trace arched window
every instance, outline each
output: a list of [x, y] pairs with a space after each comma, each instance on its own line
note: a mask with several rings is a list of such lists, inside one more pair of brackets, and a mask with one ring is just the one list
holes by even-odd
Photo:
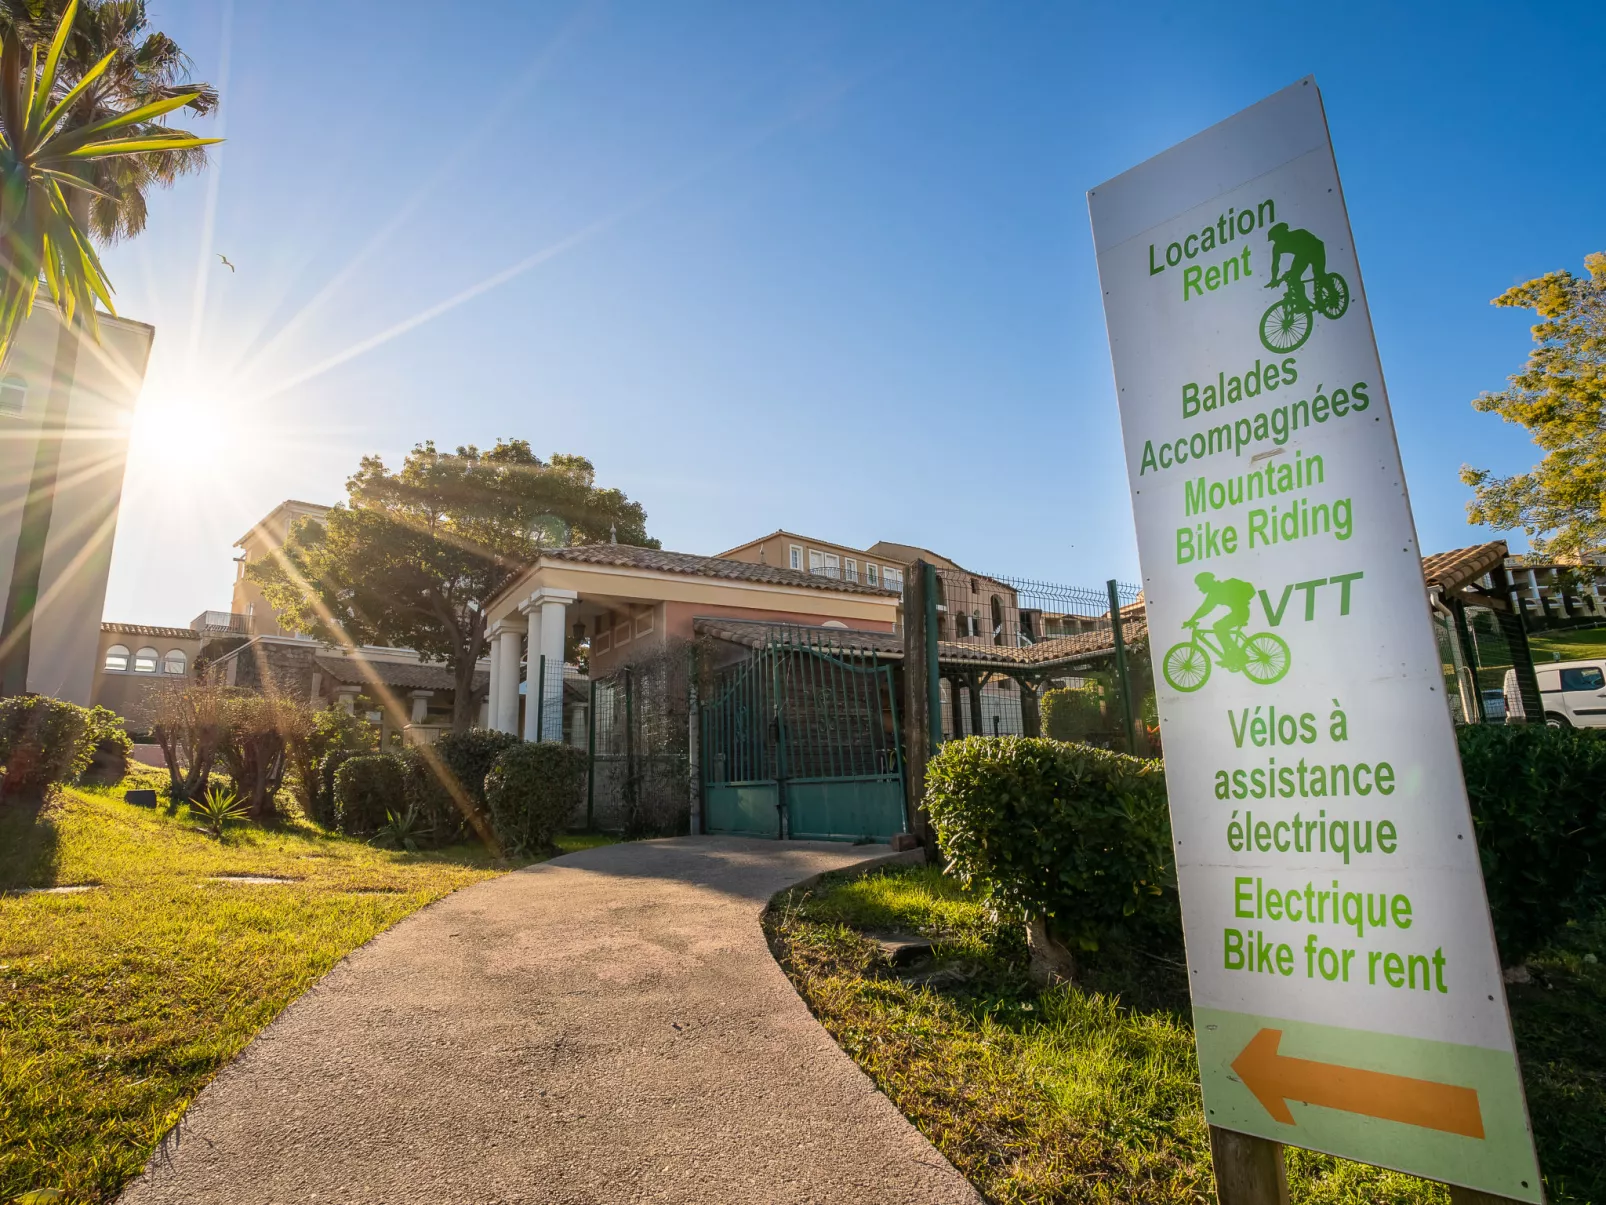
[[125, 672], [129, 666], [130, 651], [125, 645], [115, 644], [106, 650], [103, 668], [105, 672]]
[[135, 673], [154, 673], [158, 671], [159, 655], [156, 649], [149, 647], [140, 648], [135, 654], [132, 668]]
[[27, 385], [23, 378], [13, 374], [0, 379], [0, 416], [17, 417], [22, 415], [26, 405]]
[[187, 660], [185, 653], [177, 648], [168, 652], [163, 661], [163, 671], [168, 674], [181, 675], [186, 672]]

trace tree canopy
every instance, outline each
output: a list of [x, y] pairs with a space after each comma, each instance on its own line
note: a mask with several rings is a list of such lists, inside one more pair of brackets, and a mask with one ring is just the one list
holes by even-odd
[[1510, 389], [1477, 397], [1473, 407], [1529, 429], [1545, 456], [1530, 472], [1500, 478], [1489, 470], [1463, 466], [1460, 479], [1475, 490], [1468, 508], [1469, 522], [1525, 530], [1535, 553], [1568, 560], [1600, 550], [1606, 542], [1606, 336], [1606, 253], [1598, 252], [1585, 257], [1586, 277], [1559, 270], [1514, 287], [1492, 301], [1493, 305], [1531, 309], [1542, 319], [1532, 329], [1535, 346], [1523, 371], [1510, 377]]
[[415, 446], [398, 470], [391, 471], [378, 456], [365, 457], [347, 484], [348, 500], [321, 519], [303, 518], [293, 526], [282, 555], [246, 567], [286, 627], [334, 644], [377, 644], [415, 649], [429, 659], [450, 662], [455, 676], [454, 730], [467, 730], [478, 711], [479, 696], [472, 687], [476, 663], [488, 650], [485, 605], [531, 563], [543, 548], [609, 541], [658, 548], [645, 532], [645, 510], [616, 489], [598, 488], [590, 460], [560, 453], [542, 462], [524, 440], [508, 439], [483, 452], [471, 445], [441, 454], [430, 441]]

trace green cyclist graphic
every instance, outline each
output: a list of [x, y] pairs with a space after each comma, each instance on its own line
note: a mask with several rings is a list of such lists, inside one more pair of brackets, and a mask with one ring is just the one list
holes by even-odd
[[[1284, 639], [1268, 632], [1244, 636], [1257, 590], [1250, 582], [1235, 578], [1219, 579], [1211, 572], [1200, 572], [1194, 579], [1205, 599], [1183, 627], [1191, 630], [1191, 640], [1170, 647], [1162, 661], [1162, 673], [1171, 686], [1184, 693], [1199, 690], [1209, 678], [1213, 661], [1230, 672], [1242, 673], [1252, 682], [1263, 685], [1275, 683], [1285, 676], [1291, 665], [1291, 653]], [[1208, 629], [1202, 627], [1203, 621], [1214, 612], [1223, 612]]]
[[[1265, 348], [1275, 353], [1291, 352], [1304, 345], [1314, 328], [1314, 319], [1317, 312], [1335, 320], [1342, 317], [1349, 305], [1348, 285], [1340, 275], [1326, 271], [1326, 245], [1308, 230], [1292, 228], [1285, 222], [1277, 222], [1267, 233], [1272, 246], [1272, 272], [1267, 288], [1285, 285], [1285, 296], [1265, 311], [1260, 324], [1260, 338]], [[1286, 271], [1278, 272], [1284, 255], [1290, 260]], [[1307, 270], [1310, 274], [1311, 292], [1307, 292], [1305, 281]]]

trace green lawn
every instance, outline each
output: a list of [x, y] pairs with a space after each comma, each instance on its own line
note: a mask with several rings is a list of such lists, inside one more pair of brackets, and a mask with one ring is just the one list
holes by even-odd
[[[779, 896], [765, 919], [777, 957], [817, 1017], [897, 1105], [989, 1199], [1002, 1205], [1090, 1202], [1198, 1204], [1214, 1197], [1180, 951], [1123, 957], [1108, 953], [1088, 961], [1083, 988], [1033, 989], [1024, 976], [1025, 949], [1017, 927], [995, 925], [978, 902], [933, 868], [898, 868], [856, 878], [829, 877], [814, 888]], [[1576, 933], [1570, 946], [1533, 961], [1535, 985], [1513, 989], [1512, 1005], [1550, 1201], [1606, 1205], [1606, 974], [1597, 959], [1606, 953], [1605, 925]], [[1442, 1186], [1326, 1156], [1289, 1150], [1292, 1199], [1305, 1205], [1370, 1205], [1448, 1202]], [[918, 933], [935, 941], [935, 960], [899, 970], [889, 967], [863, 931]]]
[[[37, 816], [15, 808], [0, 812], [0, 892], [0, 939], [0, 1203], [37, 1187], [63, 1188], [69, 1201], [111, 1201], [202, 1086], [286, 1005], [353, 949], [417, 909], [460, 887], [500, 873], [481, 849], [463, 847], [421, 854], [391, 853], [296, 822], [276, 829], [232, 828], [221, 843], [198, 832], [185, 816], [127, 806], [116, 791], [67, 792]], [[278, 876], [296, 880], [287, 886], [211, 882], [220, 875]], [[79, 894], [14, 894], [21, 887], [98, 884]], [[607, 838], [573, 836], [560, 843], [568, 850]]]
[[1555, 660], [1565, 661], [1598, 658], [1606, 659], [1606, 628], [1592, 628], [1529, 634], [1530, 647], [1535, 663], [1539, 665]]

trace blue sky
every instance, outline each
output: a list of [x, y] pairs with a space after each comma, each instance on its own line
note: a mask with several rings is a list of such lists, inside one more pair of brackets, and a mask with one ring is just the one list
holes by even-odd
[[1084, 191], [1309, 72], [1323, 89], [1424, 549], [1441, 550], [1490, 537], [1465, 523], [1461, 463], [1518, 472], [1537, 458], [1525, 435], [1468, 405], [1520, 366], [1529, 345], [1526, 315], [1488, 306], [1504, 288], [1606, 248], [1606, 161], [1598, 154], [1606, 9], [1594, 4], [1101, 5], [944, 3], [507, 3], [457, 7], [388, 0], [151, 0], [153, 17], [224, 91], [215, 167], [153, 199], [149, 232], [107, 256], [122, 313], [155, 324], [158, 336], [135, 432], [105, 614], [115, 620], [178, 624], [229, 601], [234, 538], [284, 497], [336, 501], [360, 455], [524, 437], [539, 453], [578, 452], [649, 511], [649, 530], [675, 550], [713, 553], [779, 527], [853, 544], [885, 539], [928, 545], [976, 569], [1085, 584], [1137, 577], [1136, 552]]

